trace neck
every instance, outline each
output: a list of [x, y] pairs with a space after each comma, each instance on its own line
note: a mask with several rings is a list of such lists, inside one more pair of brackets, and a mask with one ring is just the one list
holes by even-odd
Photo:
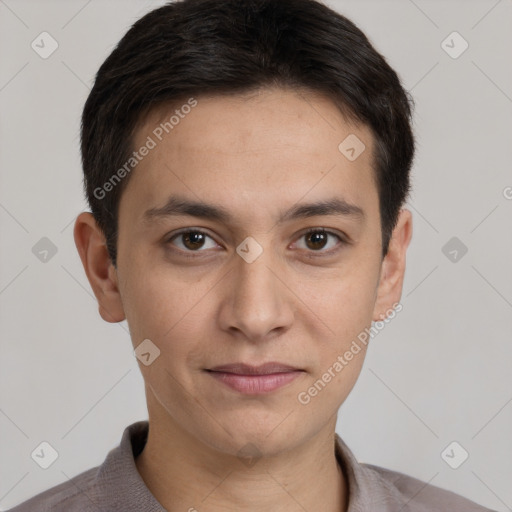
[[348, 493], [346, 479], [336, 459], [334, 445], [335, 415], [323, 430], [293, 449], [274, 455], [243, 461], [237, 456], [220, 452], [183, 431], [167, 415], [167, 421], [155, 422], [150, 420], [150, 427], [146, 445], [135, 461], [139, 473], [150, 491], [168, 512], [207, 510], [213, 512], [243, 510], [249, 512], [276, 510], [287, 512], [303, 510], [321, 510], [327, 512], [343, 512], [347, 511]]

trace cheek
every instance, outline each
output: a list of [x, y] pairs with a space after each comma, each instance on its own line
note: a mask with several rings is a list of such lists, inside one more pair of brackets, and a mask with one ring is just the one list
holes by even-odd
[[365, 330], [370, 327], [375, 297], [373, 292], [377, 278], [376, 274], [365, 278], [354, 272], [351, 279], [332, 284], [328, 289], [328, 293], [313, 296], [315, 303], [310, 302], [309, 306], [319, 312], [320, 321], [312, 326], [311, 336], [316, 346], [309, 349], [317, 356], [317, 364], [315, 364], [311, 375], [300, 389], [301, 395], [297, 397], [299, 403], [326, 414], [338, 409], [345, 400], [354, 386], [360, 374], [364, 361], [368, 344], [368, 337]]
[[379, 270], [377, 257], [371, 260], [355, 254], [349, 263], [328, 278], [304, 283], [301, 293], [308, 298], [308, 307], [319, 317], [311, 326], [310, 337], [316, 342], [314, 350], [318, 357], [313, 373], [301, 390], [305, 401], [311, 400], [312, 406], [327, 411], [333, 410], [341, 405], [356, 383], [364, 361], [368, 344], [368, 337], [366, 331], [371, 325], [373, 309], [375, 301]]
[[375, 300], [379, 274], [378, 262], [365, 262], [355, 254], [341, 266], [329, 274], [321, 273], [308, 278], [302, 277], [299, 293], [310, 312], [309, 317], [316, 318], [316, 328], [320, 323], [324, 326], [322, 330], [330, 341], [327, 345], [335, 349], [342, 348], [343, 344], [351, 339], [371, 323]]
[[123, 304], [130, 329], [132, 341], [135, 348], [143, 339], [150, 339], [160, 350], [160, 361], [170, 368], [183, 366], [183, 360], [189, 354], [201, 350], [201, 346], [211, 329], [211, 325], [206, 325], [208, 317], [204, 309], [208, 304], [208, 296], [215, 284], [214, 277], [201, 279], [193, 278], [184, 279], [178, 271], [170, 271], [168, 267], [151, 265], [150, 269], [142, 263], [137, 265], [135, 258], [133, 267], [129, 270], [131, 277], [122, 291], [123, 295]]
[[333, 329], [340, 339], [347, 341], [355, 336], [363, 329], [368, 326], [371, 322], [374, 305], [376, 297], [375, 293], [377, 280], [377, 276], [372, 276], [368, 274], [359, 276], [354, 273], [350, 280], [343, 283], [338, 289], [332, 290], [329, 298], [331, 305], [329, 311], [329, 316], [330, 320], [335, 327]]

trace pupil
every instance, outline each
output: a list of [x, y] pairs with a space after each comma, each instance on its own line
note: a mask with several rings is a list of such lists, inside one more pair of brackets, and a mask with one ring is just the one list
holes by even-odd
[[190, 248], [195, 248], [200, 247], [202, 246], [204, 242], [204, 238], [203, 234], [196, 232], [191, 232], [184, 234], [185, 241], [185, 245], [189, 244], [193, 247]]
[[[322, 248], [325, 244], [326, 238], [326, 234], [322, 232], [316, 232], [309, 234], [308, 238], [312, 239], [313, 243], [313, 249], [318, 249]], [[317, 245], [319, 242], [320, 246]]]

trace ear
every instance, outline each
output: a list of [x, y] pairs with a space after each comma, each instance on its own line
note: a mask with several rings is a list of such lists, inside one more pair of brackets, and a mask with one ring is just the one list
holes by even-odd
[[82, 212], [77, 217], [74, 227], [74, 238], [85, 272], [98, 302], [100, 315], [107, 322], [115, 323], [124, 320], [125, 316], [118, 287], [117, 272], [111, 261], [107, 250], [105, 236], [97, 224], [92, 214], [88, 212]]
[[406, 251], [412, 236], [412, 215], [409, 210], [401, 209], [398, 220], [391, 237], [388, 251], [382, 262], [376, 301], [373, 313], [373, 322], [384, 319], [387, 311], [393, 309], [393, 305], [399, 302], [402, 294], [402, 289], [406, 264]]

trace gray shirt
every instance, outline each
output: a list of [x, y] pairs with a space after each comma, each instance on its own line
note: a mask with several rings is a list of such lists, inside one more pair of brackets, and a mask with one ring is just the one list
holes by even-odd
[[[135, 458], [143, 449], [147, 439], [149, 425], [148, 421], [138, 421], [125, 428], [120, 445], [110, 451], [101, 465], [83, 472], [71, 479], [38, 494], [7, 512], [165, 512], [165, 510], [148, 489], [138, 472], [135, 463]], [[449, 491], [439, 488], [398, 472], [372, 465], [359, 463], [342, 439], [336, 434], [336, 456], [348, 480], [349, 503], [348, 512], [416, 512], [439, 511], [462, 512], [489, 512], [490, 510]]]

